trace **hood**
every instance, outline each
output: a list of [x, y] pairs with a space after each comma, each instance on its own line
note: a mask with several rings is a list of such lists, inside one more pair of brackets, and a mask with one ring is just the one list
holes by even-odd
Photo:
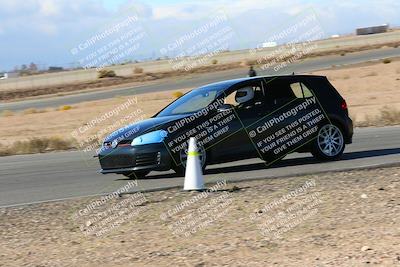
[[125, 140], [133, 140], [134, 138], [152, 130], [153, 129], [163, 129], [163, 125], [173, 121], [181, 119], [185, 117], [190, 116], [190, 114], [182, 114], [180, 115], [169, 116], [159, 117], [155, 117], [144, 120], [136, 123], [130, 124], [115, 131], [105, 138], [104, 142], [112, 142], [117, 139], [118, 141]]

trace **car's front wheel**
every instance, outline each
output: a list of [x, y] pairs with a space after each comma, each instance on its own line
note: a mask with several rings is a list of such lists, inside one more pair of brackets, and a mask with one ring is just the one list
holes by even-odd
[[[174, 163], [173, 170], [180, 176], [184, 176], [185, 174], [186, 165], [187, 155], [187, 151], [185, 150], [181, 150], [180, 153], [180, 162], [177, 162], [177, 164]], [[198, 156], [201, 164], [203, 173], [204, 173], [207, 164], [206, 159], [207, 161], [207, 154], [203, 147], [200, 147], [199, 151], [200, 151]]]
[[146, 175], [149, 174], [150, 171], [134, 171], [136, 172], [131, 172], [123, 173], [123, 175], [131, 179], [138, 179], [145, 178]]
[[323, 160], [335, 160], [341, 157], [345, 148], [344, 138], [342, 130], [337, 126], [333, 124], [326, 124], [321, 127], [318, 132], [318, 135], [313, 144], [312, 153], [315, 158]]

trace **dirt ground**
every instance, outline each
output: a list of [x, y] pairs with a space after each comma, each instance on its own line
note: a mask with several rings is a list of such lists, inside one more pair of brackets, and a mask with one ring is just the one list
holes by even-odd
[[[79, 141], [88, 139], [96, 134], [100, 140], [107, 134], [127, 124], [123, 119], [124, 116], [133, 115], [133, 120], [148, 118], [172, 101], [174, 97], [174, 93], [185, 92], [190, 89], [185, 90], [143, 94], [135, 96], [123, 97], [97, 101], [85, 102], [73, 105], [71, 109], [62, 111], [53, 109], [39, 110], [28, 110], [18, 113], [10, 113], [4, 112], [0, 119], [0, 134], [2, 138], [0, 144], [8, 145], [18, 140], [22, 140], [28, 137], [49, 137], [58, 136], [62, 138], [70, 138], [73, 131], [80, 132], [75, 138]], [[386, 106], [400, 110], [400, 60], [394, 60], [388, 64], [384, 64], [380, 61], [351, 66], [319, 71], [311, 74], [326, 75], [347, 101], [351, 115], [357, 124], [361, 124], [379, 114], [381, 109]], [[136, 99], [136, 103], [131, 105], [117, 114], [91, 126], [81, 134], [80, 127], [85, 127], [93, 120], [115, 109], [130, 99]], [[102, 133], [101, 131], [109, 126], [113, 126]], [[140, 109], [140, 113], [132, 114]]]
[[[129, 64], [124, 64], [106, 67], [114, 71], [120, 77], [116, 79], [105, 79], [97, 80], [97, 69], [77, 70], [63, 71], [63, 72], [34, 75], [4, 80], [0, 81], [0, 100], [6, 100], [58, 93], [70, 92], [90, 88], [104, 89], [105, 86], [113, 86], [127, 84], [133, 82], [149, 81], [166, 77], [175, 77], [192, 73], [212, 72], [223, 69], [228, 69], [241, 67], [243, 63], [248, 62], [254, 63], [256, 60], [267, 56], [277, 48], [265, 48], [254, 53], [249, 53], [249, 49], [230, 51], [225, 51], [221, 53], [217, 53], [211, 58], [205, 58], [204, 65], [191, 71], [185, 73], [173, 71], [173, 65], [167, 59]], [[399, 46], [399, 30], [395, 29], [387, 33], [361, 36], [350, 35], [337, 38], [330, 38], [312, 42], [314, 49], [303, 56], [309, 58], [363, 51], [374, 49], [385, 49]], [[135, 67], [143, 68], [143, 75], [131, 75]], [[217, 64], [212, 63], [213, 60], [217, 60]]]
[[[111, 132], [128, 124], [123, 118], [130, 115], [130, 121], [141, 120], [152, 116], [169, 103], [175, 99], [174, 94], [175, 90], [168, 92], [163, 92], [124, 97], [118, 97], [111, 99], [96, 101], [84, 102], [74, 105], [68, 110], [62, 110], [63, 107], [41, 110], [27, 110], [23, 112], [10, 114], [10, 116], [0, 116], [0, 133], [5, 138], [0, 142], [6, 145], [19, 140], [24, 139], [28, 132], [30, 137], [43, 137], [58, 136], [64, 138], [72, 138], [71, 132], [78, 131], [78, 135], [74, 138], [78, 140], [84, 140], [98, 134], [101, 136], [100, 139]], [[102, 116], [118, 109], [120, 110], [112, 115], [102, 120]], [[98, 123], [90, 124], [91, 120], [99, 119]], [[112, 127], [102, 134], [100, 132], [107, 127]], [[188, 90], [180, 90], [176, 92], [184, 93]], [[128, 108], [122, 108], [125, 103]], [[89, 126], [85, 128], [79, 128]]]
[[400, 61], [397, 59], [386, 65], [382, 61], [365, 63], [347, 67], [318, 71], [311, 74], [323, 75], [327, 76], [330, 81], [346, 100], [353, 118], [357, 121], [362, 121], [379, 114], [381, 110], [385, 105], [400, 110]]
[[[222, 176], [220, 184], [208, 185], [215, 191], [207, 192], [186, 192], [176, 189], [159, 192], [128, 194], [102, 201], [101, 197], [37, 204], [29, 206], [0, 209], [0, 266], [205, 266], [400, 266], [400, 195], [400, 167], [332, 173], [225, 184]], [[131, 188], [137, 185], [130, 181]]]

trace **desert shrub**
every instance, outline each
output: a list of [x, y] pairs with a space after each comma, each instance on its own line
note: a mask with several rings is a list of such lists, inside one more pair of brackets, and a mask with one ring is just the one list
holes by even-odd
[[48, 139], [44, 138], [32, 138], [32, 139], [24, 141], [18, 141], [13, 144], [10, 149], [13, 155], [14, 154], [23, 154], [36, 153], [40, 153], [45, 152], [46, 149], [48, 145]]
[[114, 77], [116, 76], [116, 74], [113, 70], [101, 69], [103, 70], [99, 70], [98, 73], [98, 78]]
[[66, 105], [59, 107], [60, 112], [61, 111], [64, 111], [72, 109], [72, 106], [68, 105]]
[[38, 113], [40, 112], [36, 109], [34, 108], [30, 108], [25, 110], [24, 109], [23, 114], [33, 114]]
[[139, 67], [136, 66], [133, 71], [134, 74], [140, 74], [144, 72], [143, 68]]
[[344, 56], [346, 55], [346, 53], [342, 53], [339, 55]]
[[184, 94], [182, 92], [178, 91], [172, 93], [173, 97], [177, 99], [178, 98], [179, 98]]
[[214, 65], [218, 64], [218, 60], [214, 59], [210, 62]]
[[391, 59], [387, 58], [382, 61], [384, 64], [388, 64], [391, 63]]
[[60, 137], [52, 137], [48, 138], [48, 145], [47, 149], [50, 150], [67, 150], [75, 147], [74, 145], [74, 141], [69, 139], [63, 139]]
[[392, 107], [386, 106], [384, 106], [380, 111], [380, 116], [379, 120], [383, 122], [386, 125], [400, 124], [400, 111]]
[[44, 113], [48, 111], [45, 109], [40, 109], [30, 108], [25, 110], [21, 113], [25, 114], [29, 114]]
[[365, 115], [365, 120], [356, 122], [356, 126], [362, 127], [369, 126], [378, 126], [395, 125], [399, 125], [400, 123], [400, 111], [395, 108], [386, 106], [384, 106], [380, 111], [379, 115], [375, 116]]
[[74, 140], [70, 139], [63, 139], [60, 137], [42, 137], [40, 138], [36, 137], [28, 140], [14, 142], [11, 146], [7, 147], [4, 146], [0, 146], [0, 155], [7, 155], [24, 154], [41, 153], [49, 151], [62, 150], [67, 150], [75, 147]]
[[5, 110], [1, 112], [1, 116], [6, 117], [12, 116], [15, 114], [11, 111], [9, 110]]
[[4, 156], [11, 155], [11, 152], [8, 147], [0, 143], [0, 156]]

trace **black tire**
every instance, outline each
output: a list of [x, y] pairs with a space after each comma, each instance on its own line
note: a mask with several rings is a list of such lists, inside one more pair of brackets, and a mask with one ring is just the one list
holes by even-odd
[[185, 168], [182, 164], [180, 165], [175, 165], [174, 163], [173, 169], [176, 174], [180, 177], [183, 177], [185, 174]]
[[[173, 169], [178, 176], [181, 177], [185, 176], [185, 172], [186, 170], [184, 165], [182, 164], [181, 164], [178, 166], [174, 165]], [[204, 173], [206, 168], [206, 164], [203, 164], [202, 169], [203, 175]]]
[[[186, 165], [186, 160], [182, 158], [182, 156], [181, 155], [180, 162], [176, 162], [180, 164], [177, 164], [173, 163], [173, 167], [172, 168], [175, 172], [177, 175], [181, 177], [185, 175]], [[207, 165], [207, 155], [206, 151], [202, 148], [200, 150], [202, 154], [201, 159], [202, 168], [202, 172], [204, 173]], [[183, 151], [182, 152], [183, 154]]]
[[129, 178], [132, 179], [140, 179], [145, 178], [146, 175], [150, 173], [150, 171], [134, 171], [136, 172], [123, 173], [124, 176]]
[[332, 160], [336, 160], [340, 158], [343, 153], [345, 148], [345, 144], [343, 130], [338, 126], [334, 124], [325, 124], [319, 128], [317, 137], [313, 142], [312, 149], [311, 153], [316, 159], [328, 161]]

